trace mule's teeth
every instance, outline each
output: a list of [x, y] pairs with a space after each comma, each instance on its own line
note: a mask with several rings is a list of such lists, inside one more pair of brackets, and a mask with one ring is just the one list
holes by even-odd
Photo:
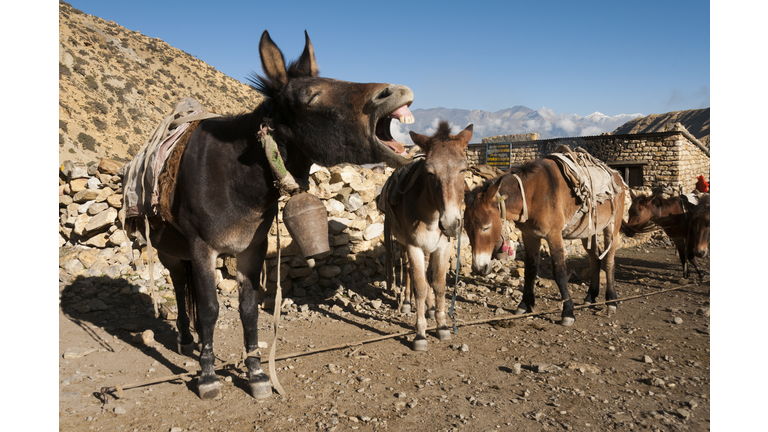
[[400, 115], [398, 119], [402, 124], [413, 124], [415, 121], [415, 119], [413, 115]]

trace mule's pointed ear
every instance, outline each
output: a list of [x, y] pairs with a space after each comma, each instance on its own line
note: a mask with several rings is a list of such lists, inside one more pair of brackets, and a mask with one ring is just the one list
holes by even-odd
[[633, 202], [634, 201], [637, 199], [637, 195], [635, 194], [634, 190], [630, 189], [630, 196]]
[[288, 80], [284, 57], [282, 53], [270, 37], [268, 32], [265, 30], [262, 35], [259, 46], [259, 50], [261, 59], [262, 67], [267, 77], [275, 84], [280, 87], [284, 86]]
[[308, 35], [305, 29], [305, 47], [303, 52], [298, 62], [297, 67], [300, 70], [307, 76], [317, 77], [319, 74], [319, 70], [316, 63], [313, 47]]
[[483, 194], [483, 199], [487, 202], [491, 202], [489, 201], [494, 200], [499, 190], [501, 181], [498, 178], [494, 183], [489, 186]]
[[423, 150], [421, 151], [428, 152], [428, 145], [429, 137], [425, 135], [419, 134], [413, 131], [409, 131], [409, 133], [413, 142]]
[[464, 130], [459, 133], [456, 137], [463, 142], [465, 147], [468, 144], [472, 137], [473, 133], [473, 124], [469, 124]]

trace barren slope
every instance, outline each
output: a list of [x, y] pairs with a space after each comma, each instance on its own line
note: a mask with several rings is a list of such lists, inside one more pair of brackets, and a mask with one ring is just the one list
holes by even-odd
[[706, 146], [709, 147], [710, 135], [710, 108], [690, 110], [677, 111], [661, 114], [653, 114], [632, 120], [626, 123], [612, 132], [613, 135], [626, 134], [647, 133], [661, 131], [667, 123], [673, 123], [680, 122], [689, 132]]
[[237, 114], [252, 110], [261, 98], [260, 94], [245, 84], [227, 76], [200, 60], [159, 40], [122, 27], [116, 23], [83, 13], [64, 2], [59, 3], [59, 156], [60, 162], [67, 159], [92, 161], [107, 157], [118, 160], [129, 160], [143, 144], [153, 129], [182, 97], [193, 97], [213, 111], [224, 114]]

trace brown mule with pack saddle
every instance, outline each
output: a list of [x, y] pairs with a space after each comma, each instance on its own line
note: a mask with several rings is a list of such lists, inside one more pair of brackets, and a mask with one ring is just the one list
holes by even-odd
[[[523, 164], [521, 168], [485, 182], [466, 194], [464, 224], [472, 249], [472, 268], [475, 273], [488, 274], [491, 269], [490, 259], [500, 232], [502, 215], [521, 230], [525, 255], [525, 266], [523, 298], [517, 309], [516, 314], [531, 313], [535, 304], [534, 285], [538, 274], [541, 240], [546, 240], [549, 246], [555, 280], [563, 300], [561, 324], [569, 327], [575, 322], [573, 302], [567, 287], [568, 274], [566, 266], [564, 239], [580, 239], [589, 256], [591, 271], [591, 281], [584, 303], [594, 303], [599, 295], [600, 269], [605, 270], [607, 280], [605, 297], [607, 301], [617, 300], [614, 281], [614, 256], [620, 241], [618, 236], [622, 221], [624, 206], [624, 182], [619, 174], [580, 148], [573, 151], [562, 145], [553, 153], [544, 158]], [[609, 302], [609, 310], [615, 311], [616, 302]], [[603, 237], [602, 246], [597, 238], [601, 232]]]

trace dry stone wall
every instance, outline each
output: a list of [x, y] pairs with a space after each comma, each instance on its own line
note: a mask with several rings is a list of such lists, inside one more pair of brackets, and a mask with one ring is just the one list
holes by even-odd
[[[280, 284], [285, 296], [329, 298], [342, 286], [364, 285], [379, 289], [384, 289], [384, 217], [375, 205], [375, 198], [393, 170], [389, 167], [364, 168], [353, 165], [341, 165], [330, 168], [313, 167], [310, 177], [310, 193], [320, 198], [328, 212], [328, 234], [331, 251], [317, 257], [315, 266], [311, 269], [300, 255], [298, 245], [292, 240], [279, 215], [281, 253], [280, 262]], [[121, 164], [107, 159], [89, 166], [79, 162], [66, 161], [61, 167], [59, 185], [60, 222], [59, 227], [60, 265], [60, 282], [67, 282], [79, 277], [94, 277], [125, 278], [135, 282], [132, 290], [145, 293], [149, 274], [149, 257], [146, 246], [126, 237], [121, 228], [119, 214], [122, 209], [122, 180], [117, 174]], [[227, 306], [237, 308], [236, 256], [220, 256], [216, 265], [218, 290]], [[277, 226], [273, 222], [268, 239], [267, 280], [261, 298], [266, 299], [267, 307], [277, 285]], [[173, 299], [168, 273], [155, 257], [154, 278], [164, 298]], [[520, 235], [514, 224], [504, 221], [503, 233], [519, 251], [518, 259], [522, 258]], [[463, 233], [461, 254], [463, 275], [470, 275], [471, 252], [468, 239]], [[465, 180], [470, 189], [480, 184], [485, 179], [468, 172]], [[571, 240], [567, 245], [568, 254], [584, 254], [581, 243]], [[627, 239], [636, 244], [646, 242], [647, 238]], [[450, 268], [456, 267], [455, 251]], [[81, 308], [91, 307], [84, 303]]]
[[[572, 149], [582, 147], [593, 156], [605, 162], [614, 165], [643, 163], [643, 189], [648, 190], [663, 186], [671, 186], [674, 191], [681, 189], [685, 192], [691, 192], [695, 187], [697, 178], [700, 174], [710, 181], [710, 158], [698, 147], [684, 136], [680, 129], [666, 132], [620, 135], [606, 135], [587, 137], [560, 138], [522, 142], [512, 142], [510, 154], [511, 165], [519, 165], [527, 161], [535, 160], [554, 152], [559, 145], [566, 145]], [[485, 160], [485, 144], [469, 146], [467, 150], [468, 160], [475, 164], [482, 164]]]

